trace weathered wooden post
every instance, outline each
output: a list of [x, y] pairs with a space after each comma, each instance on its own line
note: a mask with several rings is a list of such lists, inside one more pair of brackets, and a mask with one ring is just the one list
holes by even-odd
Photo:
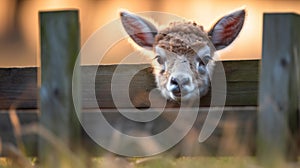
[[297, 159], [297, 144], [295, 138], [299, 131], [299, 111], [300, 63], [300, 16], [292, 13], [286, 13], [282, 14], [264, 14], [263, 31], [263, 47], [259, 95], [258, 131], [258, 141], [257, 152], [259, 161], [268, 167], [275, 167], [287, 161], [292, 161]]
[[[40, 100], [40, 107], [41, 113], [40, 120], [41, 130], [44, 129], [51, 134], [40, 133], [45, 136], [41, 136], [39, 143], [39, 156], [43, 167], [60, 167], [68, 165], [71, 167], [79, 167], [75, 161], [73, 166], [70, 159], [75, 146], [75, 148], [79, 146], [80, 138], [80, 124], [75, 111], [75, 106], [80, 106], [80, 104], [74, 104], [71, 96], [80, 96], [80, 90], [77, 82], [73, 86], [78, 88], [76, 93], [72, 95], [72, 80], [73, 74], [77, 76], [78, 79], [79, 72], [75, 72], [73, 71], [80, 48], [80, 37], [78, 11], [76, 10], [71, 10], [67, 11], [39, 12], [40, 29], [41, 51], [41, 77]], [[46, 136], [48, 135], [55, 135], [53, 136]]]

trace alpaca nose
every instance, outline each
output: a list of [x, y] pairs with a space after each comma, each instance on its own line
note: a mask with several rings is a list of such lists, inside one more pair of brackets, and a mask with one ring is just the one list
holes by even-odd
[[172, 87], [171, 92], [175, 94], [180, 94], [180, 88], [179, 83], [177, 78], [173, 78], [172, 76], [170, 83]]
[[190, 83], [190, 79], [187, 77], [171, 77], [170, 83], [171, 87], [171, 92], [176, 96], [180, 96], [182, 91], [183, 93], [185, 90], [185, 86], [189, 85]]

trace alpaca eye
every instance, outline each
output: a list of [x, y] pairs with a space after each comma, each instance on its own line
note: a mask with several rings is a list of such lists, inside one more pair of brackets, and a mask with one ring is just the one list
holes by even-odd
[[161, 65], [161, 69], [160, 74], [166, 73], [165, 72], [165, 64], [164, 60], [161, 56], [157, 55], [154, 59], [156, 59], [157, 62]]
[[199, 58], [197, 60], [198, 64], [198, 68], [200, 66], [205, 66], [206, 65], [203, 59]]
[[204, 60], [200, 59], [202, 58], [197, 58], [197, 67], [199, 71], [204, 68], [206, 64], [205, 64]]
[[201, 58], [198, 57], [197, 60], [199, 66], [206, 66], [209, 62], [209, 61], [213, 59], [209, 56], [205, 56]]
[[201, 74], [205, 74], [206, 72], [206, 66], [212, 58], [209, 56], [205, 56], [201, 58], [199, 56], [197, 59], [197, 64], [198, 72]]
[[164, 61], [162, 57], [158, 55], [155, 57], [155, 58], [160, 65], [163, 65], [164, 63]]

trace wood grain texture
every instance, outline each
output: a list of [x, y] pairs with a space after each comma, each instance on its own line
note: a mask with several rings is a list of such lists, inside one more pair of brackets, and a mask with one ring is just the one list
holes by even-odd
[[[81, 138], [80, 133], [80, 124], [75, 111], [75, 106], [80, 106], [76, 109], [82, 109], [79, 103], [73, 103], [73, 95], [77, 97], [80, 93], [79, 88], [74, 88], [75, 92], [72, 92], [72, 87], [79, 87], [77, 83], [72, 81], [73, 76], [78, 76], [79, 72], [73, 70], [76, 64], [80, 65], [80, 62], [76, 62], [80, 48], [80, 41], [79, 18], [77, 10], [68, 10], [70, 11], [39, 12], [40, 26], [41, 54], [41, 76], [40, 101], [40, 108], [41, 114], [39, 124], [43, 127], [48, 130], [63, 143], [63, 145], [70, 149], [75, 149], [80, 146], [79, 143]], [[44, 137], [40, 137], [39, 144], [39, 158], [43, 166], [52, 167], [58, 167], [68, 160], [61, 148], [55, 147], [55, 144]], [[72, 167], [78, 166], [77, 164]]]
[[299, 76], [300, 72], [299, 68], [300, 62], [300, 31], [300, 16], [292, 13], [288, 13], [284, 14], [264, 14], [264, 21], [263, 44], [262, 68], [260, 80], [259, 98], [258, 143], [257, 149], [258, 151], [258, 158], [262, 163], [272, 167], [280, 161], [293, 160], [297, 160], [297, 149], [296, 136], [299, 135], [299, 103], [300, 105], [299, 92]]
[[[225, 61], [223, 62], [227, 83], [227, 93], [226, 106], [250, 106], [257, 105], [258, 74], [258, 67], [259, 61], [255, 60], [249, 61]], [[116, 68], [123, 70], [118, 72], [118, 78], [124, 78], [124, 80], [130, 77], [131, 71], [139, 71], [143, 65], [111, 65], [99, 67], [95, 82], [96, 97], [101, 108], [115, 108], [111, 93], [111, 83], [112, 77]], [[154, 78], [151, 73], [152, 71], [151, 67], [146, 69], [142, 70], [136, 75], [132, 79], [128, 90], [126, 84], [122, 85], [122, 79], [119, 80], [121, 84], [118, 84], [120, 92], [120, 96], [124, 96], [124, 100], [127, 100], [126, 94], [129, 90], [129, 96], [134, 106], [140, 108], [146, 108], [150, 106], [149, 98], [149, 93], [155, 86]], [[83, 88], [83, 100], [85, 100], [92, 97], [89, 87], [92, 83], [89, 79], [93, 77], [88, 76], [89, 72], [85, 71], [83, 78], [85, 88]], [[210, 93], [201, 99], [201, 106], [209, 106], [211, 98]], [[157, 102], [163, 102], [165, 101], [158, 92], [154, 92]], [[173, 102], [168, 102], [166, 107], [178, 107], [178, 104]], [[122, 108], [130, 108], [131, 106], [127, 103], [120, 103]], [[152, 103], [152, 107], [162, 107], [162, 105], [158, 103]], [[84, 107], [95, 108], [92, 104], [84, 104]], [[224, 92], [222, 91], [216, 92], [221, 94]], [[216, 71], [214, 73], [216, 74], [221, 73]]]
[[[22, 109], [33, 109], [37, 108], [38, 97], [37, 80], [37, 72], [36, 68], [0, 68], [0, 109], [9, 109], [13, 104], [15, 108]], [[253, 106], [257, 105], [258, 86], [259, 66], [259, 60], [245, 60], [241, 61], [222, 61], [225, 70], [227, 82], [227, 93], [226, 106]], [[92, 86], [91, 80], [93, 77], [91, 72], [96, 66], [84, 66], [81, 68], [82, 80], [82, 104], [83, 108], [98, 108], [99, 103], [102, 108], [115, 108], [115, 105], [112, 100], [111, 91], [111, 81], [113, 73], [117, 66], [123, 66], [126, 70], [121, 72], [119, 75], [125, 79], [129, 77], [129, 72], [138, 70], [148, 65], [99, 65], [95, 78], [95, 88], [90, 87]], [[130, 97], [134, 105], [138, 108], [146, 108], [150, 106], [150, 103], [148, 99], [150, 91], [156, 87], [151, 68], [147, 68], [138, 72], [130, 83]], [[201, 99], [202, 106], [208, 106], [210, 103], [210, 94]], [[90, 100], [93, 94], [96, 94], [98, 104], [95, 105]], [[178, 104], [173, 102], [168, 102], [167, 107], [178, 107]], [[122, 106], [126, 108], [130, 107], [128, 103]], [[123, 90], [126, 90], [125, 85]]]
[[27, 109], [33, 109], [37, 108], [38, 99], [37, 76], [37, 68], [35, 67], [31, 67], [29, 68], [0, 68], [0, 109], [18, 108]]

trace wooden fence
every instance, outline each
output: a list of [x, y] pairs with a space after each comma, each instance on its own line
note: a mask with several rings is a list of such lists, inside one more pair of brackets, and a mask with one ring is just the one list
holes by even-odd
[[[300, 101], [299, 97], [300, 71], [300, 16], [295, 14], [264, 14], [263, 51], [262, 60], [223, 61], [227, 83], [227, 94], [224, 112], [220, 122], [211, 137], [203, 143], [199, 143], [197, 138], [207, 114], [210, 102], [210, 95], [205, 96], [201, 101], [199, 113], [193, 128], [183, 140], [168, 152], [172, 154], [180, 155], [257, 155], [262, 161], [277, 158], [290, 159], [294, 160], [299, 152], [300, 136], [299, 111]], [[42, 125], [75, 151], [74, 146], [78, 145], [83, 146], [92, 155], [99, 155], [105, 151], [92, 141], [80, 128], [74, 109], [71, 96], [72, 78], [73, 69], [79, 48], [79, 31], [77, 11], [66, 11], [62, 12], [44, 12], [40, 13], [42, 57], [41, 72], [41, 88], [38, 87], [38, 68], [34, 67], [26, 68], [0, 68], [0, 135], [2, 144], [10, 143], [22, 146], [29, 156], [37, 156], [39, 150], [55, 153], [50, 144], [48, 144], [39, 137], [34, 123]], [[81, 79], [77, 84], [82, 86], [76, 94], [82, 99], [82, 119], [92, 126], [96, 124], [95, 116], [99, 111], [99, 107], [106, 118], [115, 127], [122, 125], [122, 131], [126, 132], [134, 130], [146, 131], [150, 134], [156, 134], [168, 127], [177, 116], [179, 105], [173, 102], [168, 102], [162, 116], [148, 123], [139, 123], [133, 122], [120, 115], [113, 102], [111, 92], [111, 81], [113, 73], [117, 66], [121, 66], [128, 70], [120, 72], [124, 78], [129, 77], [131, 71], [141, 69], [144, 65], [99, 65], [96, 77], [95, 88], [98, 105], [91, 104], [89, 98], [95, 90], [86, 89], [93, 84], [88, 80], [95, 66], [85, 66], [81, 67], [82, 74]], [[152, 68], [145, 68], [135, 75], [130, 84], [130, 98], [135, 107], [139, 109], [144, 109], [150, 106], [148, 98], [150, 92], [155, 86], [154, 79], [151, 73]], [[122, 109], [129, 113], [135, 113], [137, 109], [133, 109], [124, 102]], [[3, 147], [1, 155], [9, 155]], [[159, 105], [152, 104], [152, 107], [163, 108]], [[16, 123], [22, 125], [16, 129]], [[70, 33], [68, 36], [59, 33]], [[233, 147], [227, 145], [234, 143]]]

